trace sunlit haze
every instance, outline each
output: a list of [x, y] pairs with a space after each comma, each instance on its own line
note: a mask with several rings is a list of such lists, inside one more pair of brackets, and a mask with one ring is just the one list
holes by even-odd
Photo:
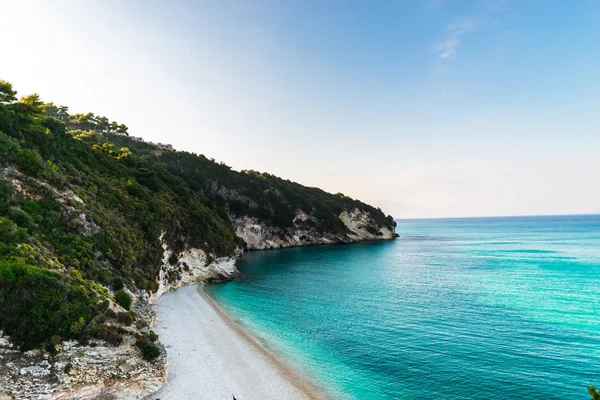
[[0, 78], [12, 82], [20, 96], [38, 91], [43, 100], [69, 106], [72, 113], [92, 111], [128, 125], [130, 135], [174, 145], [176, 149], [205, 154], [238, 169], [257, 169], [332, 192], [341, 192], [379, 207], [396, 218], [507, 215], [600, 213], [600, 10], [597, 0], [501, 1], [497, 0], [447, 1], [228, 1], [18, 1], [2, 0]]

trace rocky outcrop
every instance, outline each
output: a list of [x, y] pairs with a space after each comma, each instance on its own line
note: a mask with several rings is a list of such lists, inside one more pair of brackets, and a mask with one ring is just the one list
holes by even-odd
[[163, 240], [165, 233], [164, 231], [160, 237], [163, 253], [162, 263], [159, 270], [158, 282], [159, 286], [157, 291], [148, 295], [148, 301], [151, 303], [155, 302], [160, 296], [169, 291], [194, 282], [204, 282], [226, 280], [231, 280], [241, 275], [235, 265], [236, 260], [241, 254], [241, 249], [239, 249], [235, 257], [218, 257], [208, 253], [201, 249], [193, 248], [187, 249], [177, 254], [170, 250], [168, 244]]
[[373, 240], [387, 240], [395, 238], [395, 234], [389, 226], [378, 224], [367, 212], [356, 209], [349, 212], [343, 211], [338, 217], [344, 225], [334, 233], [327, 231], [323, 232], [319, 230], [319, 222], [316, 218], [301, 211], [298, 211], [293, 221], [293, 227], [283, 228], [270, 226], [255, 218], [249, 217], [233, 218], [233, 223], [236, 234], [244, 240], [248, 249], [255, 250], [270, 249], [338, 243], [349, 243]]
[[395, 232], [387, 226], [377, 224], [368, 213], [355, 209], [349, 212], [344, 211], [338, 216], [350, 232], [349, 237], [354, 241], [379, 240], [387, 240], [395, 238]]
[[155, 335], [149, 328], [154, 325], [155, 314], [150, 305], [143, 297], [134, 297], [131, 313], [111, 301], [108, 308], [115, 314], [131, 317], [128, 321], [118, 319], [109, 323], [111, 331], [117, 332], [121, 338], [120, 344], [107, 342], [99, 339], [91, 339], [86, 345], [73, 340], [54, 345], [52, 351], [33, 350], [25, 352], [19, 351], [9, 338], [0, 331], [0, 400], [73, 400], [77, 399], [106, 400], [130, 400], [143, 399], [163, 386], [168, 376], [165, 351], [162, 347], [159, 357], [151, 362], [144, 360], [136, 343], [138, 338], [149, 334]]
[[107, 346], [103, 341], [91, 341], [89, 345], [84, 346], [72, 341], [66, 342], [59, 346], [56, 354], [43, 353], [38, 350], [22, 353], [14, 349], [7, 337], [0, 333], [0, 400], [4, 394], [6, 399], [103, 399], [107, 400], [138, 399], [156, 391], [166, 382], [167, 372], [164, 356], [156, 362], [151, 363], [142, 359], [132, 337], [128, 337], [122, 346]]

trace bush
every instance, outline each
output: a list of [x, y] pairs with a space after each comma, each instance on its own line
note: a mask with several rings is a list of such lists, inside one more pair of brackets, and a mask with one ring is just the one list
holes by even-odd
[[94, 337], [103, 340], [111, 345], [116, 346], [123, 342], [123, 338], [122, 334], [112, 327], [104, 325], [96, 325], [90, 334]]
[[115, 291], [118, 291], [124, 288], [124, 284], [122, 279], [117, 277], [117, 278], [114, 279], [113, 283], [113, 287]]
[[136, 322], [136, 327], [138, 330], [142, 329], [146, 327], [148, 327], [148, 323], [146, 321], [142, 319], [138, 319]]
[[148, 335], [144, 335], [136, 338], [136, 346], [140, 349], [141, 353], [143, 359], [147, 361], [152, 361], [156, 359], [160, 356], [160, 348], [155, 344], [151, 340]]
[[15, 222], [19, 227], [26, 228], [33, 224], [33, 218], [28, 214], [24, 211], [19, 208], [15, 207], [10, 207], [8, 214], [8, 218]]
[[115, 293], [115, 301], [121, 306], [127, 310], [130, 310], [132, 301], [131, 295], [127, 294], [122, 288]]
[[131, 313], [122, 312], [118, 312], [116, 316], [116, 320], [117, 322], [127, 326], [129, 326], [132, 324], [133, 320], [130, 314]]
[[68, 362], [67, 362], [63, 370], [63, 371], [65, 374], [69, 374], [70, 370], [71, 372], [72, 367], [72, 363]]
[[23, 149], [18, 152], [17, 158], [17, 164], [22, 171], [28, 174], [36, 176], [38, 172], [43, 170], [45, 165], [39, 154], [35, 150], [27, 149]]

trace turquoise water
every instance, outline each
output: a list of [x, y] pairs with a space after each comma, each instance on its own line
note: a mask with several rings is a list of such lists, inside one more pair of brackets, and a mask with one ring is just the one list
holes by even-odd
[[238, 281], [207, 287], [207, 291], [237, 320], [268, 346], [281, 353], [299, 369], [340, 399], [588, 399], [586, 385], [600, 386], [600, 216], [563, 216], [426, 220], [399, 220], [397, 230], [401, 237], [394, 241], [246, 253], [239, 267], [245, 278]]

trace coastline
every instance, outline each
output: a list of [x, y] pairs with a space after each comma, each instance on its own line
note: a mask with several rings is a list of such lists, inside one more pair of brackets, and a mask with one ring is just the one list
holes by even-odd
[[168, 382], [157, 392], [146, 398], [163, 400], [188, 399], [231, 399], [233, 394], [239, 400], [274, 398], [299, 399], [328, 399], [327, 395], [291, 367], [281, 358], [266, 348], [228, 315], [204, 290], [203, 283], [184, 287], [166, 294], [156, 303], [157, 321], [155, 328], [167, 350], [167, 359], [169, 374]]

